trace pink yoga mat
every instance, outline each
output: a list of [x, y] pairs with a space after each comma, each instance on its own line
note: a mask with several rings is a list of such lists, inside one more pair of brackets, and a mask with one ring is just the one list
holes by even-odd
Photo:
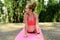
[[24, 29], [22, 29], [16, 37], [15, 40], [44, 40], [44, 39], [41, 29], [40, 30], [40, 38], [37, 38], [36, 34], [34, 34], [28, 33], [28, 37], [25, 38], [24, 35]]

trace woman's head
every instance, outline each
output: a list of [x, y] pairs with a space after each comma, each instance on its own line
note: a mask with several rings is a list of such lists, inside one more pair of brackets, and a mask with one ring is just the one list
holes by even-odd
[[28, 13], [33, 12], [35, 10], [36, 4], [35, 2], [31, 4], [27, 4], [26, 6], [26, 10], [24, 10]]

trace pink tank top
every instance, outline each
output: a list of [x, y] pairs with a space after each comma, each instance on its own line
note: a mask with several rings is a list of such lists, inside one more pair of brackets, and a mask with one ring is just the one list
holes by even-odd
[[33, 14], [33, 20], [30, 20], [28, 15], [27, 19], [28, 26], [36, 25], [36, 18]]

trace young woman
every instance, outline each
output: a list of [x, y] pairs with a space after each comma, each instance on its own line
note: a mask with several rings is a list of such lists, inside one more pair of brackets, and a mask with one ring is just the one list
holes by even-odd
[[[30, 4], [26, 5], [26, 9], [24, 10], [26, 11], [24, 15], [24, 20], [25, 26], [23, 30], [18, 34], [15, 40], [37, 40], [38, 37], [39, 39], [40, 40], [44, 40], [43, 35], [40, 28], [38, 24], [38, 15], [34, 12], [36, 5], [36, 3], [32, 3], [34, 4]], [[36, 35], [35, 36], [35, 34], [36, 34]]]

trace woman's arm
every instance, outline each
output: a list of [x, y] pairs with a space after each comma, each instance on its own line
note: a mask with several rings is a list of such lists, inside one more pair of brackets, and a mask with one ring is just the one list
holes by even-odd
[[37, 34], [41, 33], [40, 32], [40, 29], [38, 23], [39, 22], [38, 19], [38, 15], [36, 13], [36, 26]]
[[27, 22], [27, 16], [25, 12], [24, 16], [24, 20], [25, 26], [25, 35], [27, 35], [27, 25], [28, 27]]

